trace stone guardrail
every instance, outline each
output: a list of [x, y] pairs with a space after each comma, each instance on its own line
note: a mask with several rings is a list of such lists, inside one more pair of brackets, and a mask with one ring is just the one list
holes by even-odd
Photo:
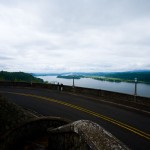
[[[112, 102], [119, 104], [125, 105], [131, 107], [146, 111], [150, 112], [150, 98], [145, 97], [137, 96], [126, 94], [114, 92], [104, 90], [96, 89], [87, 88], [79, 87], [75, 87], [64, 85], [63, 86], [63, 91], [68, 92], [84, 95], [94, 97], [100, 99], [104, 99], [105, 101]], [[0, 81], [0, 86], [14, 86], [27, 87], [44, 88], [50, 89], [53, 90], [58, 90], [58, 85], [54, 84], [50, 84], [36, 83], [18, 82], [8, 82]]]
[[49, 143], [51, 143], [49, 147], [50, 149], [63, 150], [75, 148], [73, 149], [90, 150], [129, 150], [129, 148], [127, 147], [120, 141], [116, 138], [114, 136], [99, 125], [91, 121], [87, 120], [80, 120], [69, 124], [59, 127], [55, 129], [48, 129], [49, 137]]
[[[56, 117], [39, 117], [32, 113], [13, 103], [8, 101], [4, 98], [0, 96], [0, 112], [1, 110], [0, 117], [0, 149], [5, 150], [9, 150], [13, 148], [15, 150], [25, 149], [27, 150], [31, 149], [33, 150], [37, 149], [44, 150], [48, 149], [49, 150], [53, 149], [58, 150], [74, 149], [99, 150], [128, 150], [128, 148], [111, 134], [109, 133], [99, 125], [93, 122], [86, 120], [82, 120], [71, 123], [67, 120], [62, 118]], [[41, 141], [44, 136], [44, 146], [37, 142]]]

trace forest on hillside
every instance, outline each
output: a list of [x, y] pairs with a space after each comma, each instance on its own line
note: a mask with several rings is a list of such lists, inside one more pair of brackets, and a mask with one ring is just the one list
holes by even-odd
[[136, 77], [139, 83], [140, 82], [145, 82], [150, 83], [150, 72], [117, 72], [119, 73], [115, 73], [105, 74], [105, 77], [118, 78], [119, 79], [133, 81], [134, 81]]
[[0, 71], [0, 81], [10, 81], [23, 82], [21, 81], [28, 82], [32, 82], [43, 83], [44, 82], [43, 79], [37, 78], [32, 75], [28, 73], [20, 72], [14, 72]]

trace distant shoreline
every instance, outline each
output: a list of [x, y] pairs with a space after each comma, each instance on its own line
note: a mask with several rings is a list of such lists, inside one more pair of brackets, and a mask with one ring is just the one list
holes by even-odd
[[[127, 80], [116, 78], [103, 77], [99, 76], [70, 76], [72, 75], [64, 76], [58, 75], [57, 78], [69, 79], [73, 79], [74, 78], [75, 79], [88, 78], [96, 80], [104, 81], [113, 82], [119, 82], [117, 83], [122, 82], [135, 83], [135, 81], [133, 80]], [[138, 83], [150, 84], [150, 83], [142, 81], [138, 81]]]

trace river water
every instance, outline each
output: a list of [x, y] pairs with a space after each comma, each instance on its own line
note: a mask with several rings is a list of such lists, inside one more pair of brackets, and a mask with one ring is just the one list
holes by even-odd
[[[120, 82], [114, 82], [104, 81], [96, 80], [88, 78], [83, 78], [79, 79], [76, 79], [74, 80], [75, 86], [82, 87], [90, 88], [99, 89], [110, 91], [112, 91], [116, 92], [129, 94], [133, 95], [135, 90], [135, 85], [134, 83]], [[44, 80], [44, 81], [48, 81], [50, 83], [55, 83], [57, 84], [58, 82], [64, 84], [64, 85], [68, 85], [72, 86], [73, 84], [73, 80], [71, 79], [57, 78], [57, 76], [37, 76], [40, 78]], [[150, 84], [137, 83], [137, 95], [145, 97], [149, 97], [150, 99]]]

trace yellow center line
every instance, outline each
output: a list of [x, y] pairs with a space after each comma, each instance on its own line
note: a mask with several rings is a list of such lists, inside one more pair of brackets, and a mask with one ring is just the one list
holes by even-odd
[[22, 93], [10, 92], [0, 91], [1, 92], [13, 94], [25, 96], [32, 97], [40, 99], [46, 100], [59, 104], [75, 109], [86, 113], [96, 117], [102, 119], [106, 121], [111, 122], [111, 123], [123, 128], [132, 132], [149, 140], [150, 140], [150, 134], [144, 132], [131, 126], [116, 120], [106, 116], [100, 114], [90, 110], [84, 108], [79, 106], [75, 105], [65, 102], [49, 98], [36, 95]]

